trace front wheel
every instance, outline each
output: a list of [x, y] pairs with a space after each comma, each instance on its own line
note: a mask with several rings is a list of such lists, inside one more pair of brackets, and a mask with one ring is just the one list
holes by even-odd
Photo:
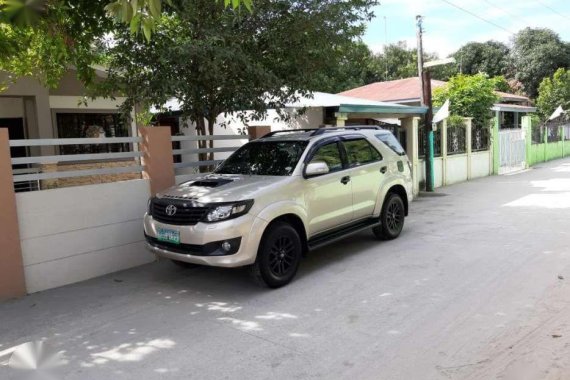
[[380, 217], [380, 226], [374, 227], [373, 232], [378, 239], [385, 240], [391, 240], [397, 238], [403, 229], [405, 216], [405, 210], [404, 203], [400, 195], [393, 193], [389, 193], [384, 203]]
[[257, 282], [271, 288], [279, 288], [289, 283], [294, 277], [297, 271], [302, 255], [302, 246], [301, 239], [295, 228], [288, 224], [283, 222], [276, 222], [270, 226], [263, 236], [258, 252], [256, 260], [252, 267], [252, 275]]

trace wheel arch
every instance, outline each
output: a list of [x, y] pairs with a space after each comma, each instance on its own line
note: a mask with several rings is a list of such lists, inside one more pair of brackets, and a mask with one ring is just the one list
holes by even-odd
[[262, 239], [269, 227], [274, 224], [278, 222], [284, 222], [290, 225], [298, 232], [302, 242], [303, 248], [303, 255], [308, 251], [307, 236], [305, 225], [302, 219], [299, 215], [292, 213], [287, 213], [275, 217], [268, 223], [262, 235]]
[[405, 216], [408, 216], [408, 209], [409, 207], [408, 202], [408, 198], [407, 193], [404, 187], [400, 184], [396, 184], [392, 186], [391, 186], [386, 193], [386, 196], [392, 193], [396, 194], [400, 196], [404, 204], [405, 214]]

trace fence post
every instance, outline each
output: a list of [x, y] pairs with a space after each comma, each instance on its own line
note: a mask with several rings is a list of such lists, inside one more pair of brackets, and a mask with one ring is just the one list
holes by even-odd
[[492, 173], [496, 175], [500, 174], [499, 173], [500, 161], [499, 130], [499, 111], [496, 111], [492, 126], [491, 132], [492, 154], [492, 158], [493, 168]]
[[447, 184], [447, 137], [448, 139], [447, 132], [447, 119], [443, 119], [441, 126], [442, 126], [440, 137], [441, 150], [442, 160], [442, 186], [446, 186]]
[[532, 121], [530, 116], [523, 116], [521, 119], [521, 126], [524, 131], [525, 135], [525, 145], [526, 143], [525, 152], [525, 159], [527, 168], [531, 166], [534, 162], [534, 157], [532, 157]]
[[271, 132], [271, 126], [247, 126], [248, 130], [249, 140], [254, 140], [264, 136], [265, 135]]
[[0, 300], [18, 297], [22, 296], [26, 294], [26, 288], [22, 254], [19, 230], [19, 224], [16, 205], [16, 198], [14, 189], [9, 142], [8, 128], [0, 128], [0, 203], [2, 207], [0, 214]]
[[565, 128], [562, 124], [559, 128], [560, 128], [559, 133], [561, 140], [561, 144], [562, 154], [561, 158], [564, 158], [565, 156]]
[[466, 130], [466, 137], [465, 144], [466, 142], [467, 162], [467, 180], [470, 180], [472, 177], [472, 118], [464, 118], [464, 122]]
[[151, 196], [174, 185], [175, 183], [175, 178], [171, 137], [171, 131], [170, 127], [139, 127], [139, 133], [142, 138], [140, 148], [143, 153], [141, 162], [144, 167], [142, 174], [144, 179], [150, 179], [150, 186]]

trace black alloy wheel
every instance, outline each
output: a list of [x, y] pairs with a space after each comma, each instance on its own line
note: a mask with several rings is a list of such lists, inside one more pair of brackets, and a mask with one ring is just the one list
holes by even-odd
[[373, 228], [373, 232], [378, 239], [385, 240], [391, 240], [397, 238], [403, 229], [405, 217], [405, 210], [404, 203], [400, 195], [393, 193], [389, 193], [384, 203], [380, 217], [380, 221], [381, 225]]
[[271, 288], [277, 288], [286, 285], [292, 280], [296, 273], [302, 256], [302, 244], [301, 239], [296, 229], [289, 224], [284, 222], [274, 222], [267, 229], [261, 241], [256, 260], [252, 267], [252, 273], [256, 281], [261, 284]]

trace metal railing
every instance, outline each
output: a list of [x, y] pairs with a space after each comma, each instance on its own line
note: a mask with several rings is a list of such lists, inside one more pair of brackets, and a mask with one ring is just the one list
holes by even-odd
[[485, 151], [489, 149], [490, 143], [490, 129], [487, 127], [472, 125], [472, 138], [471, 143], [472, 147], [472, 151], [476, 152], [481, 151]]
[[[133, 150], [127, 152], [54, 155], [46, 155], [23, 157], [13, 157], [10, 162], [15, 166], [13, 178], [16, 189], [26, 187], [18, 184], [23, 183], [28, 183], [27, 188], [34, 190], [40, 188], [39, 181], [65, 178], [130, 173], [141, 173], [143, 168], [138, 160], [143, 154], [135, 149], [135, 145], [141, 142], [141, 137], [121, 137], [117, 138], [78, 138], [10, 140], [9, 147], [57, 147], [69, 145], [133, 144]], [[115, 162], [130, 159], [137, 160], [137, 165], [77, 170], [45, 171], [43, 166], [48, 164], [69, 163], [76, 164], [98, 162]], [[33, 182], [37, 185], [29, 185]]]
[[[174, 163], [175, 173], [178, 174], [182, 174], [183, 169], [192, 168], [196, 168], [197, 169], [205, 167], [211, 169], [224, 160], [222, 159], [200, 159], [200, 155], [211, 155], [211, 153], [229, 153], [233, 152], [243, 145], [242, 139], [246, 141], [249, 139], [249, 135], [218, 135], [196, 136], [172, 136], [172, 142], [190, 142], [193, 146], [189, 148], [183, 148], [173, 149], [173, 156], [197, 155], [199, 159], [193, 160], [182, 160]], [[235, 146], [213, 147], [200, 147], [198, 143], [200, 142], [217, 141], [225, 141], [229, 141], [228, 140], [236, 142]]]
[[466, 128], [464, 124], [463, 126], [447, 127], [447, 154], [452, 155], [466, 153]]

